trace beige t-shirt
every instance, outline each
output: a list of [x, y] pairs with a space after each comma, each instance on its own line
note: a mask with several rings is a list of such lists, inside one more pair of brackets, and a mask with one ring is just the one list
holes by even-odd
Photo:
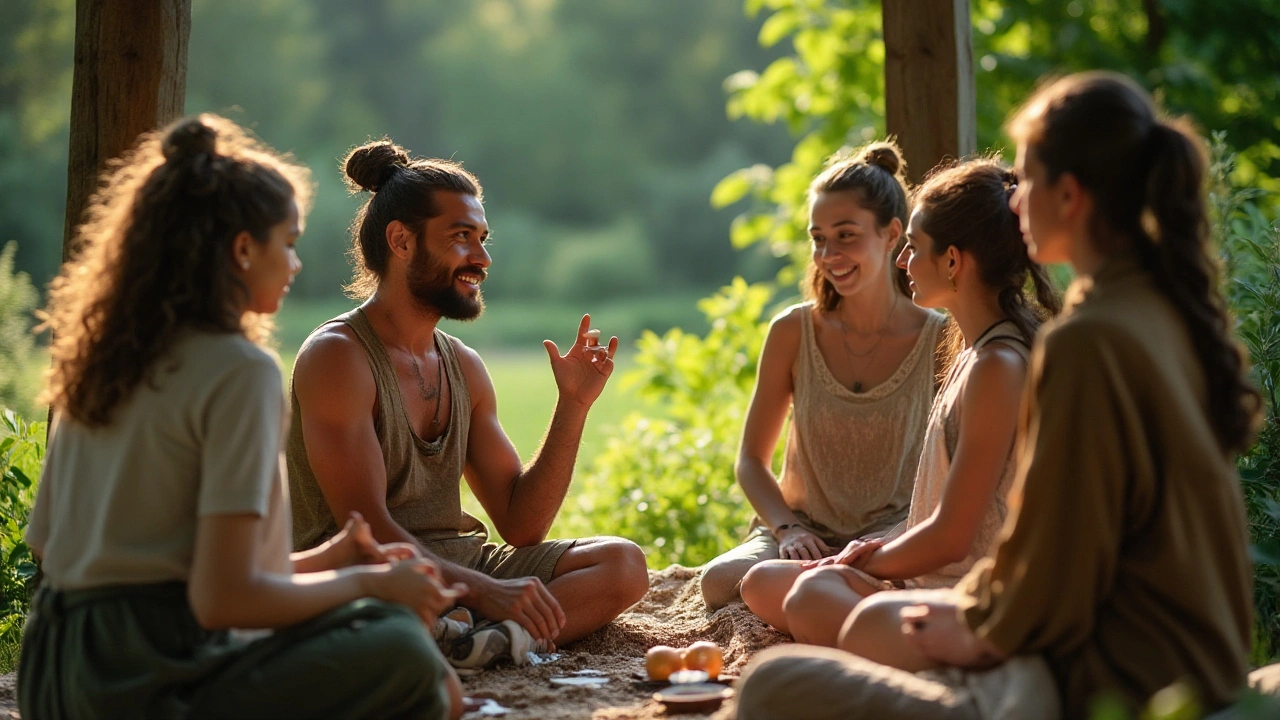
[[262, 570], [289, 573], [290, 527], [282, 454], [287, 418], [280, 370], [273, 356], [239, 334], [218, 334], [190, 331], [181, 336], [158, 362], [151, 382], [142, 382], [113, 411], [109, 425], [92, 429], [61, 415], [55, 416], [43, 472], [25, 539], [41, 557], [47, 584], [59, 590], [187, 580], [192, 565], [198, 517], [247, 513], [262, 516]]

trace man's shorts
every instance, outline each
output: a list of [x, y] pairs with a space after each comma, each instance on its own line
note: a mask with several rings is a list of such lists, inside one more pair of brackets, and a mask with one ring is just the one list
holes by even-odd
[[484, 542], [478, 536], [426, 541], [422, 542], [428, 550], [442, 558], [497, 579], [512, 579], [524, 577], [537, 577], [545, 583], [551, 582], [555, 568], [564, 552], [575, 545], [576, 540], [551, 540], [535, 545], [523, 547]]

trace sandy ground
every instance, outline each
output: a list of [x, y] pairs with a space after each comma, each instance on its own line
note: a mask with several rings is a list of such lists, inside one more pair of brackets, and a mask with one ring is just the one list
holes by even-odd
[[[562, 650], [560, 660], [535, 667], [498, 669], [464, 680], [464, 691], [469, 696], [492, 699], [512, 711], [501, 716], [510, 720], [576, 719], [623, 720], [667, 717], [666, 708], [651, 697], [657, 687], [652, 683], [642, 682], [645, 650], [658, 643], [680, 648], [699, 640], [712, 640], [720, 646], [725, 656], [725, 675], [736, 676], [759, 649], [786, 641], [787, 637], [769, 628], [737, 602], [712, 614], [703, 605], [694, 569], [671, 566], [661, 572], [650, 572], [650, 590], [642, 601], [605, 628]], [[568, 675], [579, 670], [599, 670], [611, 679], [601, 688], [561, 687], [550, 683], [550, 677]], [[714, 714], [685, 714], [681, 717], [726, 719], [732, 717], [731, 702]], [[469, 713], [467, 719], [484, 717], [476, 713]]]
[[19, 717], [17, 709], [16, 694], [16, 673], [12, 673], [5, 675], [0, 675], [0, 720], [15, 720]]
[[[658, 643], [681, 648], [699, 640], [712, 640], [721, 646], [725, 660], [724, 676], [737, 676], [753, 654], [765, 647], [787, 641], [786, 637], [772, 630], [737, 602], [712, 614], [704, 608], [696, 579], [696, 570], [675, 565], [659, 572], [650, 571], [650, 590], [642, 601], [605, 628], [561, 650], [559, 659], [539, 666], [491, 670], [464, 680], [464, 691], [469, 696], [491, 699], [510, 711], [498, 717], [508, 720], [559, 720], [563, 719], [624, 720], [668, 717], [665, 707], [651, 697], [659, 685], [642, 681], [645, 650]], [[610, 680], [599, 688], [554, 686], [549, 678], [570, 675], [579, 670], [598, 670]], [[0, 676], [0, 720], [18, 718], [14, 691], [15, 674]], [[733, 716], [731, 701], [713, 714], [681, 714], [681, 718], [727, 720]], [[466, 720], [488, 717], [474, 711], [466, 716]]]

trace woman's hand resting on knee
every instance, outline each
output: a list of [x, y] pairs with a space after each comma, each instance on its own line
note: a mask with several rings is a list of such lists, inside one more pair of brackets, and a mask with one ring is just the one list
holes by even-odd
[[819, 537], [799, 526], [791, 526], [781, 532], [777, 539], [779, 543], [779, 555], [782, 560], [793, 560], [817, 561], [831, 554], [834, 550]]
[[846, 565], [860, 570], [870, 555], [883, 545], [883, 541], [878, 539], [865, 540], [856, 538], [837, 554], [808, 562], [804, 565], [805, 569], [831, 565]]
[[1007, 658], [992, 645], [976, 635], [960, 621], [956, 606], [949, 603], [934, 604], [922, 604], [905, 607], [900, 611], [903, 635], [925, 657], [940, 664], [956, 667], [978, 669], [994, 666]]

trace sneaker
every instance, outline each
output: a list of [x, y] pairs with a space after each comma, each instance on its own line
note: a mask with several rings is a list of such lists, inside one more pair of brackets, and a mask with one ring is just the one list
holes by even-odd
[[474, 625], [470, 611], [464, 607], [457, 607], [444, 615], [438, 618], [433, 628], [433, 635], [438, 645], [443, 646], [451, 643], [472, 630]]
[[461, 637], [453, 641], [446, 653], [448, 661], [456, 668], [469, 674], [507, 662], [520, 666], [531, 664], [529, 654], [549, 651], [550, 642], [537, 640], [522, 626], [511, 619], [496, 623], [487, 623], [479, 625]]

